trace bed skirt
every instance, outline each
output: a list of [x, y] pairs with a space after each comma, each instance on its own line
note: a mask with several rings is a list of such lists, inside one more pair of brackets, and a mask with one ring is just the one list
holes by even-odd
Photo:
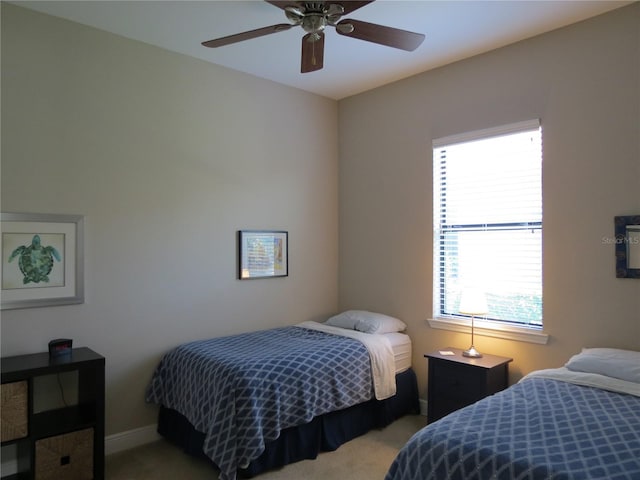
[[[396, 375], [397, 392], [395, 396], [381, 401], [373, 400], [338, 411], [316, 417], [309, 423], [283, 430], [277, 439], [266, 443], [266, 450], [246, 468], [238, 471], [238, 475], [245, 478], [250, 478], [262, 472], [307, 459], [315, 459], [320, 452], [335, 450], [344, 443], [377, 428], [383, 428], [407, 413], [419, 413], [419, 403], [416, 373], [411, 369]], [[205, 433], [196, 431], [184, 416], [174, 410], [160, 406], [158, 421], [158, 433], [173, 443], [181, 447], [187, 453], [213, 462], [204, 455], [202, 448]]]

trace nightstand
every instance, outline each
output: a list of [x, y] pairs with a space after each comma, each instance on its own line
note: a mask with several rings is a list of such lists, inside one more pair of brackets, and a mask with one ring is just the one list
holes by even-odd
[[[493, 355], [485, 354], [480, 358], [473, 358], [463, 357], [461, 349], [448, 347], [441, 350], [423, 355], [428, 359], [428, 388], [427, 421], [431, 423], [457, 410], [504, 389], [508, 386], [508, 365], [513, 359]], [[446, 351], [454, 352], [454, 355], [442, 355]]]

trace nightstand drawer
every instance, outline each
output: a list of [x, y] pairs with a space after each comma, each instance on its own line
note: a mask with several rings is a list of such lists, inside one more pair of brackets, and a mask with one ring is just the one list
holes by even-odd
[[484, 391], [484, 387], [486, 383], [483, 372], [477, 372], [467, 366], [446, 362], [437, 362], [432, 370], [434, 377], [432, 385], [434, 388], [434, 394], [450, 401], [459, 401], [467, 404], [482, 398]]

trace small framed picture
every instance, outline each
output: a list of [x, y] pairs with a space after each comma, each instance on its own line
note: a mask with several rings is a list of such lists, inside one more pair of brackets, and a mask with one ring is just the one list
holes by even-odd
[[1, 281], [1, 309], [11, 309], [84, 303], [83, 257], [83, 217], [75, 215], [1, 213]]
[[242, 230], [238, 232], [239, 254], [239, 261], [238, 278], [242, 280], [247, 279], [278, 277], [288, 277], [288, 231], [258, 230]]
[[640, 278], [640, 215], [631, 215], [629, 216], [615, 216], [614, 221], [615, 248], [616, 266], [616, 278]]

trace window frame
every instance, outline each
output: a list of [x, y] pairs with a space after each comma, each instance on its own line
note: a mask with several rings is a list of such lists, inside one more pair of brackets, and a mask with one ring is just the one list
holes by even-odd
[[[439, 247], [444, 232], [457, 230], [466, 231], [473, 231], [474, 225], [469, 224], [461, 225], [453, 225], [442, 231], [437, 224], [435, 210], [440, 207], [439, 201], [434, 198], [434, 217], [432, 222], [434, 227], [433, 244], [434, 269], [433, 308], [433, 318], [427, 319], [431, 328], [442, 329], [460, 332], [470, 332], [469, 316], [455, 313], [443, 313], [447, 308], [441, 304], [444, 300], [444, 294], [442, 290], [446, 287], [439, 280], [439, 266], [442, 258]], [[542, 325], [533, 325], [505, 320], [492, 320], [484, 318], [475, 318], [475, 331], [480, 335], [541, 344], [547, 344], [549, 335], [543, 332], [544, 322], [541, 318]], [[432, 143], [432, 162], [436, 161], [435, 151], [439, 148], [459, 143], [468, 142], [542, 128], [539, 119], [526, 121], [480, 130], [434, 139]], [[508, 224], [490, 224], [475, 225], [476, 228], [486, 229], [488, 225], [498, 228], [514, 228], [519, 230], [532, 229], [538, 229], [542, 232], [542, 217], [539, 222], [513, 222]], [[441, 180], [434, 175], [432, 183], [435, 198], [436, 182]]]

